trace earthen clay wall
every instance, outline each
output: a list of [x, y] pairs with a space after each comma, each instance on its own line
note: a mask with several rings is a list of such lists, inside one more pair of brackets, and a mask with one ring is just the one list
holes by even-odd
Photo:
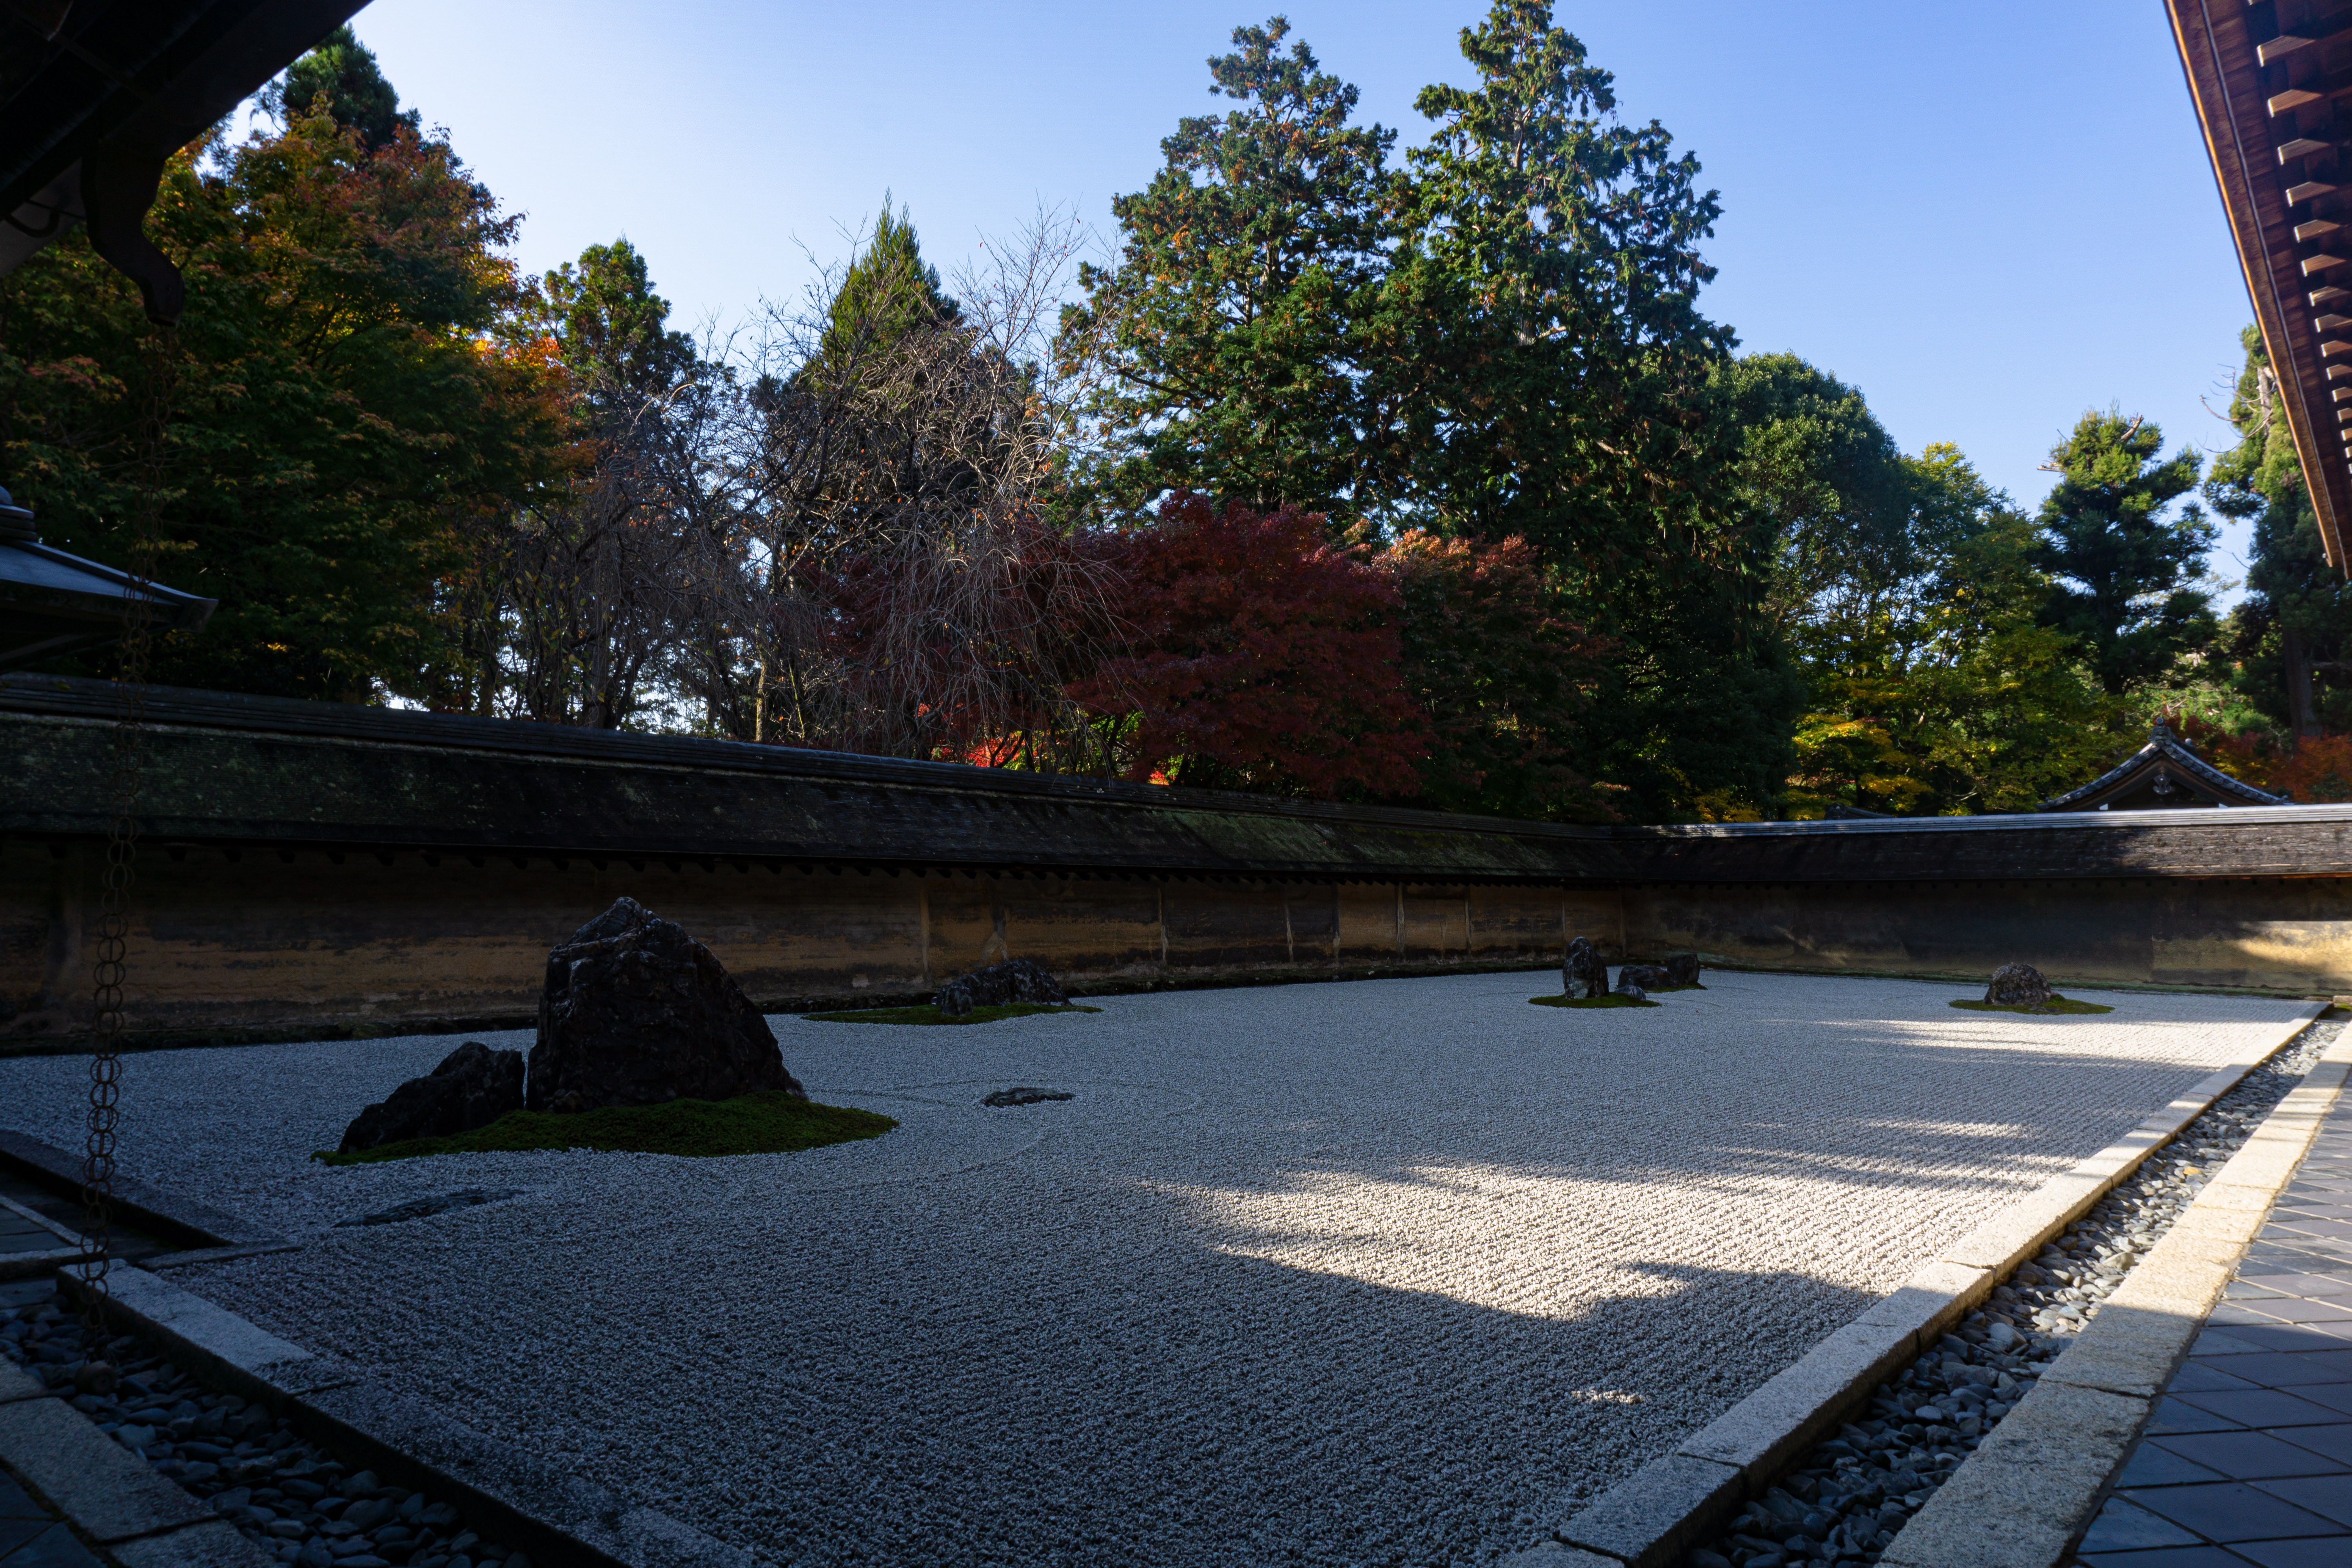
[[[869, 871], [664, 865], [481, 858], [320, 854], [194, 850], [142, 857], [133, 901], [127, 1027], [173, 1031], [527, 1016], [535, 1006], [547, 950], [622, 894], [679, 921], [709, 946], [754, 998], [776, 1005], [810, 998], [924, 994], [952, 974], [1009, 955], [1034, 958], [1074, 982], [1204, 978], [1396, 963], [1419, 966], [1551, 962], [1570, 935], [1588, 935], [1614, 953], [1620, 942], [1617, 894], [1548, 888], [1395, 886]], [[0, 846], [0, 987], [1, 1038], [47, 1036], [87, 1028], [98, 845], [52, 848], [19, 840]]]

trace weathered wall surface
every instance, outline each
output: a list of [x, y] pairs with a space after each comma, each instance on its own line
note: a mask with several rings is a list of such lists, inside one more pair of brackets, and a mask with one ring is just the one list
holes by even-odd
[[1628, 949], [1638, 954], [1694, 948], [1723, 963], [1806, 970], [1987, 974], [2004, 962], [2032, 962], [2061, 982], [2235, 987], [2332, 994], [2352, 991], [2352, 879], [2108, 879], [1751, 886], [1718, 884], [1629, 889], [1624, 895]]
[[[951, 975], [1005, 956], [1032, 957], [1077, 983], [1551, 961], [1573, 935], [1643, 958], [1693, 948], [1717, 964], [1976, 975], [2021, 957], [2068, 982], [2352, 993], [2352, 806], [1601, 828], [1244, 796], [923, 763], [196, 692], [154, 690], [146, 701], [127, 1026], [163, 1032], [520, 1017], [534, 1010], [546, 951], [624, 893], [680, 921], [710, 946], [758, 1000], [921, 994]], [[0, 1037], [66, 1035], [89, 1026], [89, 961], [121, 695], [102, 683], [5, 677], [0, 690]]]
[[[1424, 964], [1549, 962], [1570, 934], [1586, 934], [1615, 951], [1619, 922], [1615, 893], [1545, 889], [1258, 883], [782, 868], [614, 864], [497, 858], [251, 853], [195, 850], [142, 858], [132, 908], [129, 1028], [170, 1031], [523, 1016], [535, 1008], [546, 952], [620, 895], [635, 898], [703, 939], [755, 999], [923, 994], [957, 973], [1008, 956], [1032, 957], [1072, 980], [1202, 977], [1392, 962]], [[0, 1037], [35, 1037], [89, 1026], [86, 917], [95, 918], [97, 845], [0, 844]]]

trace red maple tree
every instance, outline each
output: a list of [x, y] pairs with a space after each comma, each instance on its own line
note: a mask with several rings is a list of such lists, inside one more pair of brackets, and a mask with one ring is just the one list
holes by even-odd
[[1070, 694], [1093, 711], [1127, 714], [1120, 749], [1123, 773], [1133, 779], [1329, 797], [1349, 793], [1391, 797], [1417, 794], [1431, 730], [1426, 717], [1406, 690], [1401, 669], [1401, 605], [1395, 580], [1354, 547], [1332, 542], [1322, 515], [1286, 508], [1268, 513], [1181, 493], [1161, 503], [1155, 524], [1128, 536], [1120, 563], [1124, 577], [1118, 645]]

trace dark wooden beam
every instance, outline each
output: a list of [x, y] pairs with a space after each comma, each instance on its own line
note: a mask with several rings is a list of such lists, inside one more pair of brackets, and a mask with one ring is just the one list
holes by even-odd
[[[2330, 219], [2315, 205], [2336, 194], [2346, 170], [2328, 85], [2314, 86], [2327, 52], [2305, 28], [2272, 29], [2259, 39], [2251, 29], [2274, 8], [2248, 6], [2243, 0], [2168, 0], [2168, 15], [2260, 329], [2331, 565], [2352, 574], [2345, 544], [2346, 519], [2352, 519], [2352, 456], [2323, 433], [2336, 426], [2336, 404], [2352, 401], [2352, 392], [2331, 389], [2318, 342], [2316, 316], [2336, 300], [2352, 300], [2341, 257], [2310, 251], [2298, 232]], [[2330, 120], [2329, 125], [2304, 124], [2305, 115]], [[2310, 237], [2322, 240], [2334, 231], [2318, 228]]]

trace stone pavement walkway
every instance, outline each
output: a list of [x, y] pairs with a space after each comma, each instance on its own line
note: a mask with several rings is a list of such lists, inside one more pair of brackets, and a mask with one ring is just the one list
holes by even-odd
[[101, 1561], [74, 1533], [59, 1514], [31, 1497], [5, 1467], [0, 1467], [0, 1568], [100, 1568]]
[[2352, 1564], [2352, 1091], [2337, 1103], [2173, 1381], [2110, 1500], [2080, 1547], [2078, 1562], [2089, 1568], [2341, 1568]]

